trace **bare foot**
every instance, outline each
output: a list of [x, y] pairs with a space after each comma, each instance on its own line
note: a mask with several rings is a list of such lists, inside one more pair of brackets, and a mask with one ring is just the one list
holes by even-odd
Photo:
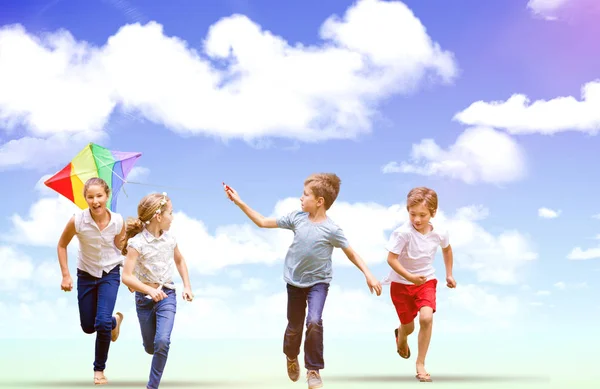
[[430, 375], [426, 370], [424, 366], [424, 364], [418, 363], [416, 365], [416, 373], [417, 371], [416, 378], [421, 382], [432, 382]]
[[97, 385], [103, 385], [107, 384], [107, 379], [104, 374], [103, 371], [94, 371], [94, 384]]

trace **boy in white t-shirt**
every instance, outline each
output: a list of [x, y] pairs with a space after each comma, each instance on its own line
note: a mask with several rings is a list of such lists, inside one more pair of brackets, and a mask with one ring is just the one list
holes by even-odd
[[395, 332], [398, 353], [402, 358], [409, 359], [410, 353], [407, 338], [414, 330], [414, 318], [419, 314], [420, 329], [418, 339], [418, 354], [416, 364], [416, 378], [423, 382], [431, 382], [431, 378], [425, 369], [425, 358], [431, 338], [433, 314], [436, 310], [436, 288], [437, 284], [433, 262], [438, 246], [441, 246], [446, 270], [446, 281], [449, 288], [457, 286], [452, 274], [453, 258], [448, 232], [434, 227], [429, 220], [436, 215], [438, 203], [437, 193], [431, 189], [423, 187], [411, 189], [407, 197], [407, 208], [410, 220], [393, 231], [386, 247], [388, 251], [388, 263], [392, 269], [388, 278], [391, 283], [391, 298], [400, 320], [401, 325]]

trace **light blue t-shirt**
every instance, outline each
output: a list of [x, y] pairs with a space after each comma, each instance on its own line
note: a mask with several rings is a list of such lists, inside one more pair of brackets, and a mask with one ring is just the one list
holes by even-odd
[[277, 219], [278, 227], [294, 231], [294, 239], [287, 252], [284, 265], [284, 281], [296, 287], [306, 288], [318, 283], [329, 283], [332, 278], [332, 254], [334, 247], [347, 248], [349, 244], [341, 228], [336, 225], [329, 217], [323, 222], [317, 223], [310, 221], [308, 212], [296, 211]]

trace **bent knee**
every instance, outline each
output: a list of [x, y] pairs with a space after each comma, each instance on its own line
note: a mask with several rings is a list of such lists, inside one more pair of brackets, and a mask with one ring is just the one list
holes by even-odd
[[170, 339], [168, 338], [159, 338], [155, 340], [154, 345], [154, 350], [166, 350], [169, 348], [170, 344]]
[[309, 330], [317, 328], [322, 327], [323, 324], [322, 319], [318, 318], [308, 318], [306, 324], [307, 329]]
[[89, 334], [91, 334], [95, 332], [96, 330], [94, 326], [86, 325], [81, 325], [81, 327], [84, 333]]
[[95, 324], [95, 330], [98, 332], [108, 332], [112, 331], [113, 323], [112, 324], [112, 319], [107, 319], [109, 320], [98, 320]]

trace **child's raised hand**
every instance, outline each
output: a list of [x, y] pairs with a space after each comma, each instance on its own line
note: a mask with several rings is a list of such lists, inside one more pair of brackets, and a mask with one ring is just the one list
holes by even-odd
[[227, 197], [237, 205], [240, 201], [240, 198], [237, 192], [232, 188], [224, 183], [223, 184], [224, 190], [226, 194]]
[[366, 277], [367, 281], [367, 284], [371, 293], [375, 291], [377, 296], [380, 296], [382, 291], [382, 287], [380, 282], [374, 276], [370, 275]]
[[61, 290], [68, 292], [72, 290], [73, 288], [73, 283], [72, 279], [70, 275], [67, 275], [62, 278], [61, 286]]
[[455, 288], [456, 286], [456, 282], [452, 275], [450, 275], [446, 277], [447, 285], [448, 288]]

